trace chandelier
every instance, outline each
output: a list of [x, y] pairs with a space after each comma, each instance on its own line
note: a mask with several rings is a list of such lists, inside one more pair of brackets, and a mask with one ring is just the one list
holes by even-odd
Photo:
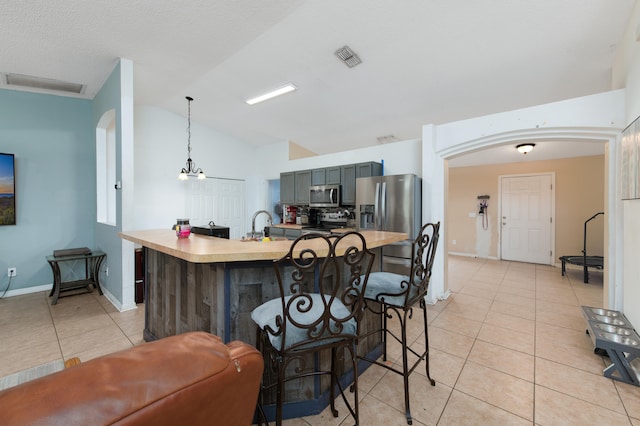
[[181, 180], [187, 180], [189, 175], [197, 175], [198, 180], [202, 180], [206, 178], [204, 173], [201, 168], [196, 168], [195, 162], [190, 158], [191, 151], [191, 147], [190, 143], [191, 133], [190, 124], [191, 126], [190, 111], [190, 105], [193, 98], [187, 96], [186, 98], [188, 102], [188, 158], [186, 162], [186, 168], [182, 168], [178, 177]]

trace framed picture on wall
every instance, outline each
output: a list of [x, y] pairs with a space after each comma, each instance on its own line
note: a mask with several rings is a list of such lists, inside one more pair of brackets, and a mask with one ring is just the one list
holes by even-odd
[[15, 186], [15, 160], [13, 154], [0, 153], [0, 225], [16, 225], [16, 220]]
[[626, 128], [622, 131], [621, 152], [621, 199], [640, 199], [640, 117], [638, 117]]

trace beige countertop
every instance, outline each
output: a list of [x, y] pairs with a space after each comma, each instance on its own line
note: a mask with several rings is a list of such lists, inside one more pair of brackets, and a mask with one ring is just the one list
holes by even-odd
[[302, 225], [294, 224], [274, 224], [269, 226], [273, 227], [287, 229], [295, 229], [299, 230], [303, 228], [303, 226]]
[[357, 230], [353, 228], [335, 228], [331, 230], [332, 233], [337, 234], [353, 231]]
[[[159, 229], [122, 232], [118, 235], [124, 239], [175, 257], [194, 263], [207, 263], [278, 259], [286, 254], [290, 247], [292, 240], [279, 240], [268, 242], [230, 240], [202, 235], [192, 234], [186, 239], [178, 239], [174, 230]], [[404, 233], [375, 231], [361, 231], [370, 249], [405, 240], [408, 235]], [[327, 254], [318, 249], [319, 256]], [[319, 241], [317, 246], [321, 247]]]

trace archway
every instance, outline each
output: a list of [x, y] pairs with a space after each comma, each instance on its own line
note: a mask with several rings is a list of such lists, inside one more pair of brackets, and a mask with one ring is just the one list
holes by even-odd
[[[488, 147], [532, 141], [595, 140], [606, 143], [605, 154], [605, 208], [607, 212], [605, 230], [605, 265], [603, 303], [610, 308], [620, 309], [622, 305], [622, 287], [615, 278], [623, 276], [621, 262], [610, 262], [611, 259], [622, 258], [621, 204], [617, 196], [619, 185], [616, 166], [620, 153], [618, 140], [624, 121], [624, 91], [620, 90], [592, 96], [474, 119], [437, 126], [427, 125], [423, 127], [423, 221], [442, 221], [440, 240], [447, 241], [448, 168], [447, 160], [457, 155]], [[449, 297], [446, 251], [442, 243], [438, 249], [428, 301], [432, 302]], [[543, 120], [536, 120], [541, 116], [554, 117], [554, 127]], [[537, 125], [525, 128], [522, 123], [544, 122], [544, 127]]]

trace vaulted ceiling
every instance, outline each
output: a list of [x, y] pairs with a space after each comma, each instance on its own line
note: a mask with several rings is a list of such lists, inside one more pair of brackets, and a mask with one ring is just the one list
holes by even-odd
[[[334, 0], [312, 1], [290, 0], [192, 0], [186, 1], [164, 0], [8, 0], [0, 5], [0, 73], [12, 73], [83, 84], [84, 90], [78, 97], [93, 98], [121, 56], [134, 62], [136, 104], [157, 106], [186, 116], [186, 95], [194, 97], [191, 119], [259, 147], [288, 140], [320, 154], [371, 146], [384, 142], [420, 138], [422, 124], [437, 124], [611, 90], [613, 60], [635, 0]], [[298, 91], [250, 107], [245, 99], [292, 82]], [[333, 53], [346, 44], [363, 60], [361, 64], [349, 69]], [[15, 88], [1, 78], [0, 88]]]

